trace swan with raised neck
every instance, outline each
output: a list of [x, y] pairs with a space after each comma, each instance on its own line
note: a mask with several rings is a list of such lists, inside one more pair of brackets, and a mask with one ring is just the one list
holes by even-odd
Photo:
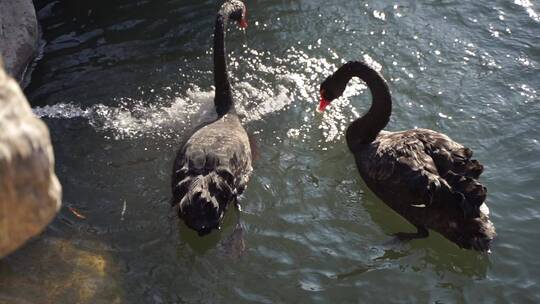
[[237, 22], [241, 28], [247, 28], [246, 15], [246, 8], [242, 1], [235, 0], [231, 0], [224, 3], [218, 12], [216, 17], [214, 31], [213, 51], [214, 69], [214, 76], [215, 94], [214, 101], [217, 114], [220, 116], [224, 115], [230, 111], [234, 110], [234, 106], [229, 78], [227, 70], [225, 38], [229, 18]]
[[177, 213], [187, 226], [196, 231], [202, 236], [207, 234], [215, 229], [219, 229], [225, 213], [229, 205], [235, 203], [239, 209], [237, 197], [244, 191], [252, 171], [250, 142], [247, 133], [234, 109], [230, 86], [227, 73], [225, 45], [224, 41], [227, 22], [231, 20], [237, 21], [240, 27], [246, 27], [245, 14], [246, 10], [244, 4], [237, 0], [229, 0], [222, 5], [216, 17], [214, 36], [214, 55], [215, 107], [218, 115], [217, 119], [211, 122], [207, 122], [197, 128], [191, 136], [186, 136], [187, 140], [178, 152], [173, 166], [172, 181], [172, 196], [171, 205], [177, 208]]

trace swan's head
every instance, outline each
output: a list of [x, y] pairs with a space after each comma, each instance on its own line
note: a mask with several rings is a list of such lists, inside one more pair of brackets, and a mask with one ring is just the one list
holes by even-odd
[[319, 112], [323, 112], [326, 108], [326, 107], [330, 105], [332, 101], [338, 98], [342, 95], [345, 90], [347, 84], [347, 80], [343, 79], [339, 74], [333, 74], [325, 79], [320, 86], [320, 101], [319, 106], [317, 110]]
[[178, 191], [185, 193], [178, 204], [178, 216], [182, 219], [188, 227], [198, 232], [200, 236], [208, 234], [215, 229], [219, 229], [228, 205], [234, 200], [233, 192], [227, 180], [228, 176], [224, 176], [215, 171], [204, 175], [200, 175], [184, 179], [179, 185]]
[[238, 24], [241, 28], [247, 28], [248, 25], [247, 20], [247, 10], [245, 5], [242, 1], [236, 0], [229, 0], [229, 1], [223, 4], [223, 6], [224, 6], [228, 5], [231, 9], [231, 14], [230, 12], [229, 18], [237, 22]]

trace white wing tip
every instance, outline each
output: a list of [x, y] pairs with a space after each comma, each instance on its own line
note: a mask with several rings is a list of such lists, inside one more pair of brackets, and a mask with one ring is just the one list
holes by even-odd
[[485, 203], [482, 203], [482, 204], [479, 209], [480, 209], [480, 210], [484, 215], [488, 216], [490, 213], [490, 211], [488, 207]]

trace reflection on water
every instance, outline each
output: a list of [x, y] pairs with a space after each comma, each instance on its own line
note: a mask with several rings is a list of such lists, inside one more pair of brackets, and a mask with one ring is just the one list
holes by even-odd
[[189, 248], [198, 255], [203, 255], [211, 250], [217, 250], [224, 257], [234, 260], [238, 259], [243, 256], [246, 250], [245, 232], [245, 228], [241, 221], [241, 213], [236, 211], [226, 213], [221, 229], [218, 230], [202, 238], [194, 231], [190, 229], [180, 221], [176, 224], [176, 214], [171, 214], [171, 219], [175, 222], [174, 226], [177, 226], [178, 232], [179, 240], [189, 246]]
[[[255, 172], [241, 201], [244, 210], [239, 217], [228, 211], [223, 229], [201, 239], [177, 221], [168, 202], [171, 164], [177, 148], [194, 127], [214, 117], [210, 45], [214, 12], [220, 4], [214, 1], [167, 0], [149, 1], [89, 1], [36, 0], [46, 42], [42, 59], [37, 63], [26, 91], [36, 113], [49, 125], [55, 147], [58, 174], [64, 187], [64, 208], [43, 236], [0, 263], [0, 302], [19, 303], [47, 301], [57, 303], [258, 303], [445, 302], [539, 302], [540, 291], [533, 280], [539, 276], [538, 218], [540, 136], [534, 127], [540, 123], [537, 32], [539, 7], [531, 1], [422, 2], [353, 1], [341, 0], [330, 6], [324, 0], [265, 1], [248, 2], [250, 26], [245, 34], [232, 28], [228, 35], [229, 66], [239, 114], [256, 144]], [[320, 82], [344, 61], [361, 59], [369, 62], [387, 78], [394, 98], [394, 110], [388, 130], [422, 127], [439, 130], [472, 148], [487, 168], [481, 179], [488, 185], [490, 210], [499, 235], [490, 257], [462, 250], [432, 231], [429, 238], [406, 243], [392, 242], [392, 234], [414, 228], [373, 196], [361, 180], [342, 136], [346, 126], [368, 108], [370, 95], [364, 84], [356, 80], [323, 116], [315, 113]], [[77, 218], [67, 207], [77, 209], [86, 219]]]

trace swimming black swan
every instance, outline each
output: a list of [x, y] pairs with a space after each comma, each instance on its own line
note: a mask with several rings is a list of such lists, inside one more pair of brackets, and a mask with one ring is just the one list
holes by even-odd
[[225, 49], [225, 36], [228, 19], [238, 22], [240, 27], [246, 27], [246, 9], [243, 3], [237, 0], [229, 0], [222, 5], [217, 15], [215, 24], [213, 49], [214, 57], [215, 108], [218, 116], [216, 120], [200, 128], [190, 137], [177, 154], [173, 169], [172, 182], [172, 205], [178, 207], [178, 216], [183, 219], [187, 226], [198, 232], [201, 236], [207, 234], [213, 229], [218, 229], [229, 203], [236, 203], [236, 197], [243, 192], [248, 181], [252, 170], [251, 161], [251, 151], [248, 136], [239, 119], [235, 110], [226, 66]]
[[428, 228], [436, 231], [463, 248], [472, 249], [489, 253], [491, 242], [496, 235], [494, 227], [488, 217], [489, 211], [485, 203], [487, 189], [477, 180], [484, 168], [478, 161], [471, 159], [472, 151], [443, 134], [427, 129], [418, 129], [395, 132], [382, 131], [389, 121], [391, 113], [392, 100], [386, 81], [379, 73], [363, 62], [347, 62], [333, 74], [324, 80], [320, 87], [321, 100], [318, 110], [322, 112], [332, 101], [342, 95], [350, 78], [357, 76], [366, 83], [372, 94], [372, 105], [366, 114], [356, 120], [347, 128], [346, 139], [349, 149], [354, 155], [358, 169], [367, 186], [384, 202], [418, 228], [416, 233], [399, 233], [395, 235], [401, 239], [423, 238], [428, 236]]

